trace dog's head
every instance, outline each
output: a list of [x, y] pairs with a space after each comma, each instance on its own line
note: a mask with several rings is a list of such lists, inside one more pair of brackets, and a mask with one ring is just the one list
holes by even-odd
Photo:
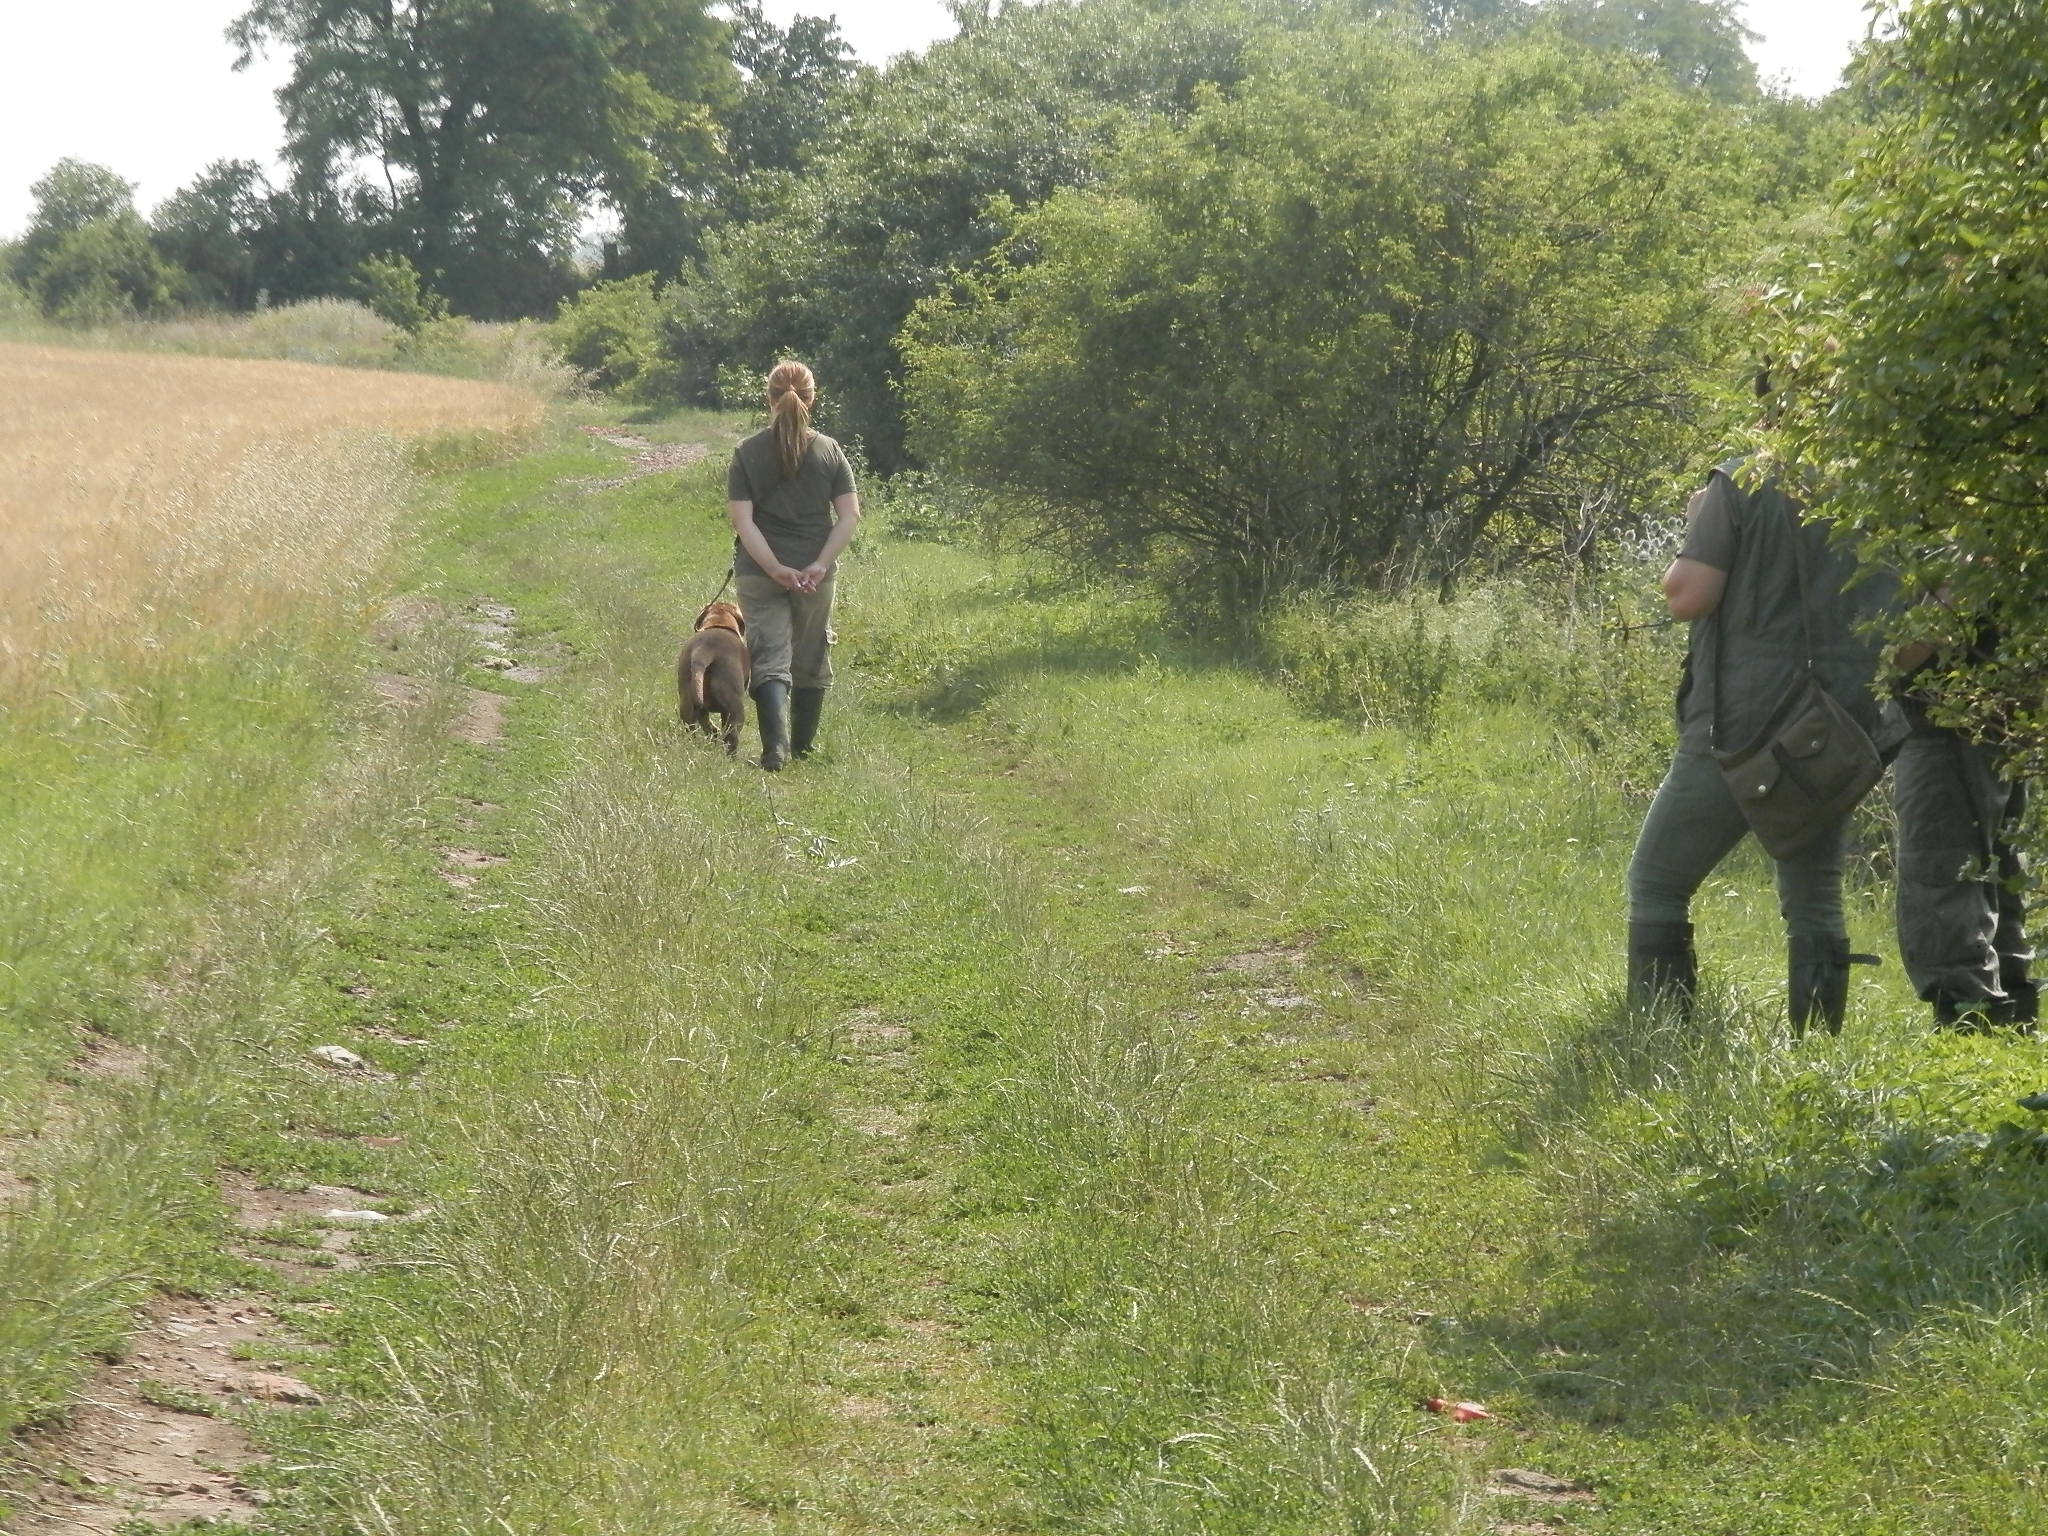
[[726, 629], [744, 637], [745, 631], [745, 620], [737, 604], [722, 600], [709, 603], [697, 614], [693, 629], [699, 631], [710, 629]]

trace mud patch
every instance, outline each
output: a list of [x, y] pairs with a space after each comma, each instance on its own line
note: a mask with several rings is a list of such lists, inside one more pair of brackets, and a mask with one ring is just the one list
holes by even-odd
[[476, 871], [500, 866], [509, 861], [505, 857], [470, 848], [443, 847], [438, 851], [443, 866], [437, 873], [442, 880], [457, 890], [469, 890], [477, 884]]
[[878, 1422], [890, 1418], [893, 1413], [892, 1405], [882, 1398], [852, 1394], [838, 1396], [831, 1404], [830, 1410], [834, 1417], [851, 1422]]
[[650, 446], [636, 454], [631, 467], [632, 478], [640, 478], [659, 473], [681, 470], [702, 461], [709, 453], [708, 445], [700, 443], [670, 443]]
[[99, 1369], [65, 1427], [29, 1443], [24, 1459], [33, 1472], [67, 1485], [35, 1497], [9, 1528], [17, 1536], [106, 1536], [133, 1518], [155, 1523], [207, 1521], [239, 1526], [257, 1518], [261, 1502], [238, 1474], [259, 1457], [246, 1431], [228, 1415], [258, 1404], [311, 1404], [319, 1394], [282, 1367], [274, 1340], [278, 1317], [262, 1307], [229, 1301], [158, 1298], [142, 1309], [124, 1359]]
[[870, 1053], [892, 1052], [909, 1042], [911, 1031], [905, 1026], [889, 1021], [878, 1008], [863, 1007], [848, 1015], [844, 1022], [850, 1042], [855, 1049]]
[[482, 869], [500, 866], [508, 862], [508, 857], [472, 848], [460, 847], [443, 847], [438, 851], [442, 860], [452, 866], [469, 869]]
[[1275, 944], [1260, 947], [1231, 956], [1208, 968], [1211, 974], [1236, 973], [1256, 973], [1304, 965], [1307, 957], [1306, 948], [1301, 946]]
[[611, 489], [651, 475], [681, 470], [702, 461], [710, 453], [709, 445], [701, 443], [679, 443], [655, 444], [645, 437], [616, 428], [586, 425], [581, 429], [585, 434], [633, 452], [634, 457], [625, 476], [590, 477], [570, 482], [578, 488], [592, 491]]
[[399, 711], [410, 711], [426, 705], [431, 696], [431, 688], [423, 681], [397, 673], [376, 672], [369, 675], [372, 692], [382, 706]]
[[[298, 1284], [315, 1284], [329, 1271], [360, 1269], [363, 1259], [353, 1252], [353, 1245], [365, 1226], [382, 1224], [385, 1218], [365, 1210], [380, 1197], [365, 1191], [345, 1186], [311, 1185], [297, 1192], [261, 1186], [244, 1174], [228, 1171], [220, 1179], [223, 1194], [236, 1213], [238, 1225], [254, 1240], [237, 1248], [240, 1255]], [[309, 1242], [297, 1234], [310, 1227], [318, 1232]]]
[[912, 1116], [886, 1106], [870, 1105], [842, 1110], [840, 1116], [844, 1123], [863, 1134], [884, 1138], [902, 1137], [914, 1128], [917, 1122]]
[[494, 747], [502, 744], [505, 732], [506, 699], [501, 695], [478, 689], [463, 688], [461, 711], [450, 727], [450, 735], [456, 740], [482, 747]]
[[1489, 1475], [1487, 1487], [1490, 1493], [1518, 1498], [1541, 1504], [1564, 1505], [1592, 1505], [1598, 1502], [1596, 1493], [1586, 1485], [1539, 1471], [1515, 1468], [1496, 1469]]
[[139, 1047], [100, 1033], [87, 1033], [81, 1044], [81, 1049], [73, 1068], [82, 1076], [100, 1081], [137, 1082], [145, 1073], [148, 1062], [148, 1052]]
[[442, 606], [436, 599], [420, 594], [406, 594], [392, 598], [372, 626], [371, 636], [374, 643], [386, 649], [398, 650], [403, 642], [419, 635], [441, 616]]

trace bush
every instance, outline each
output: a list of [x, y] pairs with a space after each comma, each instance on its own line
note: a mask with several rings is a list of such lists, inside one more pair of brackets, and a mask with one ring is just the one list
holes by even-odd
[[161, 259], [140, 219], [131, 212], [96, 220], [59, 235], [40, 259], [29, 286], [46, 316], [68, 326], [90, 327], [168, 311], [183, 288], [182, 273]]
[[1489, 569], [1554, 560], [1602, 531], [1603, 509], [1643, 504], [1665, 465], [1692, 457], [1691, 386], [1724, 334], [1711, 279], [1738, 255], [1745, 145], [1735, 115], [1663, 81], [1649, 65], [1541, 35], [1480, 49], [1420, 49], [1398, 31], [1358, 28], [1289, 51], [1232, 95], [1211, 94], [1187, 123], [1134, 135], [1100, 186], [1063, 191], [1016, 221], [1013, 241], [953, 294], [923, 304], [903, 336], [913, 451], [985, 485], [1008, 488], [1036, 535], [1106, 569], [1134, 572], [1169, 556], [1182, 592], [1193, 576], [1224, 606], [1272, 591], [1453, 582]]
[[547, 340], [569, 364], [582, 371], [596, 387], [630, 398], [645, 398], [664, 375], [660, 329], [661, 311], [652, 274], [639, 274], [622, 280], [597, 284], [563, 304], [545, 332]]
[[450, 316], [445, 299], [426, 286], [418, 270], [402, 255], [366, 257], [356, 272], [356, 285], [369, 309], [384, 321], [410, 334], [418, 334], [429, 326]]
[[1665, 627], [1646, 628], [1628, 619], [1653, 591], [1647, 571], [1628, 568], [1575, 599], [1503, 580], [1472, 586], [1449, 603], [1414, 594], [1399, 598], [1305, 595], [1279, 606], [1259, 632], [1259, 649], [1297, 699], [1315, 713], [1362, 724], [1399, 726], [1428, 738], [1446, 723], [1506, 708], [1525, 708], [1540, 717], [1564, 746], [1598, 760], [1608, 783], [1646, 795], [1662, 776], [1672, 744], [1672, 701], [1679, 677], [1682, 631]]

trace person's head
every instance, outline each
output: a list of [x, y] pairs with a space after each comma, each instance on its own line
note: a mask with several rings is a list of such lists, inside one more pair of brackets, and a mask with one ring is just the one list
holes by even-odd
[[812, 371], [800, 361], [786, 360], [774, 366], [767, 379], [767, 396], [776, 443], [779, 468], [784, 479], [793, 478], [798, 472], [812, 436], [811, 411], [816, 399], [816, 386]]

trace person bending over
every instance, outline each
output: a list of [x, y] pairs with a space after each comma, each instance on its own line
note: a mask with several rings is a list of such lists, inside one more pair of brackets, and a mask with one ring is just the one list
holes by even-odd
[[[1762, 730], [1775, 704], [1807, 667], [1809, 651], [1821, 681], [1866, 731], [1877, 732], [1878, 703], [1871, 692], [1879, 651], [1857, 628], [1882, 595], [1875, 584], [1851, 587], [1854, 558], [1830, 547], [1827, 522], [1808, 513], [1774, 479], [1738, 459], [1717, 467], [1689, 503], [1685, 543], [1661, 580], [1671, 616], [1690, 625], [1688, 652], [1677, 700], [1679, 746], [1647, 816], [1628, 873], [1628, 992], [1636, 1007], [1667, 1000], [1689, 1010], [1698, 984], [1690, 903], [1696, 891], [1749, 829], [1712, 753], [1745, 745]], [[1841, 893], [1849, 817], [1843, 815], [1797, 857], [1776, 862], [1776, 880], [1787, 936], [1788, 1002], [1793, 1028], [1842, 1028], [1851, 960]], [[1798, 559], [1805, 560], [1806, 591], [1803, 616]]]

